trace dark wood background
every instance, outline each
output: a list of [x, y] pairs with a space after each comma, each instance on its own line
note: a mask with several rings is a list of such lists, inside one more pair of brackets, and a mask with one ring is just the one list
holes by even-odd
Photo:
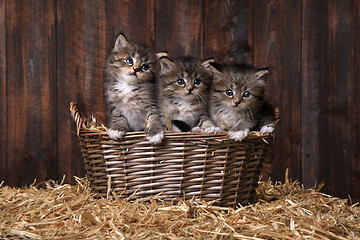
[[269, 66], [271, 70], [268, 80], [268, 98], [281, 110], [281, 121], [276, 130], [276, 137], [273, 148], [273, 168], [271, 176], [274, 180], [284, 180], [285, 170], [289, 168], [290, 177], [298, 180], [308, 187], [324, 181], [326, 193], [341, 197], [351, 196], [357, 202], [360, 198], [360, 164], [359, 159], [360, 125], [360, 0], [354, 0], [240, 0], [88, 0], [0, 0], [0, 180], [11, 186], [21, 186], [32, 183], [36, 177], [38, 182], [49, 179], [61, 180], [65, 174], [65, 182], [73, 183], [73, 176], [84, 176], [84, 168], [69, 111], [69, 102], [75, 100], [87, 114], [94, 114], [99, 120], [105, 120], [102, 87], [103, 70], [105, 58], [119, 32], [124, 32], [130, 41], [146, 43], [158, 51], [167, 50], [171, 57], [188, 54], [203, 58], [213, 57], [220, 62], [234, 61], [252, 63], [259, 67]]

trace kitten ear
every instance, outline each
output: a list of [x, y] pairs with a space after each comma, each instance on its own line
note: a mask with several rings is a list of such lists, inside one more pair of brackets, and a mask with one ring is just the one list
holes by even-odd
[[263, 77], [269, 73], [269, 71], [265, 69], [261, 70], [255, 73], [255, 77], [258, 79], [262, 78]]
[[165, 75], [169, 73], [171, 70], [175, 68], [175, 66], [174, 62], [173, 62], [169, 59], [165, 57], [164, 57], [160, 59], [160, 73], [161, 75]]
[[212, 65], [210, 64], [215, 62], [214, 59], [210, 59], [203, 61], [202, 64], [205, 68], [209, 68], [209, 67]]
[[212, 73], [215, 79], [220, 78], [222, 75], [221, 71], [220, 71], [215, 67], [211, 64], [217, 65], [213, 59], [211, 59], [204, 61], [202, 64], [206, 69]]
[[122, 48], [128, 45], [129, 44], [126, 38], [123, 34], [120, 34], [116, 40], [115, 43], [114, 47], [114, 51], [118, 51], [120, 47], [121, 48]]
[[157, 53], [156, 54], [156, 55], [159, 59], [163, 57], [166, 57], [167, 55], [167, 53], [165, 52], [159, 52]]

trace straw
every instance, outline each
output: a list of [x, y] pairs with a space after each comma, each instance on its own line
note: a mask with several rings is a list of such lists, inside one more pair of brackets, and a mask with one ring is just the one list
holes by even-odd
[[38, 186], [22, 188], [13, 188], [5, 185], [0, 188], [0, 237], [6, 239], [30, 238], [35, 239], [105, 239], [109, 238], [118, 239], [360, 239], [360, 207], [356, 204], [350, 205], [348, 200], [330, 196], [312, 189], [305, 189], [300, 183], [288, 180], [284, 183], [260, 182], [257, 191], [260, 202], [236, 208], [213, 206], [210, 202], [192, 200], [172, 202], [151, 199], [147, 201], [136, 200], [132, 201], [123, 198], [99, 199], [92, 193], [88, 182], [80, 178], [76, 178], [77, 185], [61, 184], [51, 180], [45, 183], [45, 189]]

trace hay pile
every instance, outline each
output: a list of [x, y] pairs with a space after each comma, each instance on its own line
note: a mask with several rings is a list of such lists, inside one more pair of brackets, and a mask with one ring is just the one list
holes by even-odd
[[12, 188], [5, 186], [0, 186], [0, 239], [104, 239], [108, 238], [119, 239], [360, 239], [360, 207], [356, 205], [349, 205], [347, 200], [341, 199], [323, 194], [314, 189], [303, 189], [299, 183], [287, 181], [282, 183], [261, 182], [258, 191], [260, 202], [256, 204], [232, 209], [212, 206], [205, 202], [200, 204], [193, 201], [179, 201], [173, 204], [153, 200], [149, 202], [139, 201], [129, 201], [117, 198], [110, 200], [94, 198], [86, 181], [82, 179], [76, 178], [77, 182], [75, 186], [48, 181], [44, 189], [33, 185], [27, 188]]

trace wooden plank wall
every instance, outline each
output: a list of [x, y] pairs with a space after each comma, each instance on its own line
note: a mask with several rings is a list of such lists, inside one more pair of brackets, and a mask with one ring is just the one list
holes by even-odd
[[289, 168], [290, 175], [295, 179], [301, 179], [301, 118], [300, 114], [301, 110], [301, 7], [301, 1], [292, 1], [282, 0], [280, 1], [254, 1], [252, 6], [253, 10], [252, 22], [253, 32], [252, 39], [253, 37], [253, 62], [255, 66], [270, 66], [270, 71], [267, 94], [269, 99], [281, 110], [281, 122], [278, 126], [274, 146], [274, 160], [273, 165], [276, 178], [284, 177], [286, 168]]
[[6, 91], [7, 86], [6, 69], [6, 33], [5, 16], [6, 18], [5, 0], [0, 0], [0, 175], [0, 179], [5, 179], [6, 174], [7, 154], [6, 155], [7, 149], [6, 150], [7, 144], [7, 112], [6, 108], [7, 104]]
[[64, 0], [0, 0], [0, 180], [15, 187], [52, 178], [72, 183], [74, 176], [84, 176], [85, 172], [69, 112], [69, 101], [76, 100], [87, 114], [94, 114], [100, 121], [105, 121], [102, 81], [105, 58], [112, 46], [117, 35], [122, 32], [132, 41], [146, 43], [158, 51], [168, 51], [169, 56], [191, 55], [202, 58], [214, 57], [219, 62], [241, 62], [252, 63], [259, 67], [270, 67], [267, 96], [281, 111], [281, 121], [277, 128], [272, 156], [273, 166], [271, 177], [275, 180], [284, 180], [285, 169], [289, 168], [290, 176], [310, 187], [322, 181], [326, 182], [324, 192], [345, 198], [349, 193], [354, 200], [360, 200], [360, 165], [359, 161], [360, 127], [360, 71], [359, 42], [360, 2], [356, 0], [328, 0], [324, 1], [296, 0], [186, 0], [182, 1], [168, 0], [80, 0], [76, 1]]
[[[303, 179], [309, 179], [306, 183], [310, 185], [310, 181], [326, 179], [326, 189], [331, 189], [343, 196], [350, 191], [351, 179], [348, 175], [351, 171], [352, 146], [351, 145], [352, 129], [351, 122], [352, 114], [351, 110], [352, 92], [351, 84], [352, 80], [352, 47], [351, 41], [352, 29], [352, 7], [354, 2], [350, 0], [342, 1], [310, 1], [304, 1], [303, 18], [303, 44], [304, 48], [303, 55], [303, 74], [304, 78], [303, 89], [304, 95], [302, 101], [303, 136], [307, 136], [303, 143], [302, 159], [303, 163]], [[316, 158], [316, 165], [312, 162]], [[315, 143], [311, 142], [315, 138]]]
[[352, 79], [351, 83], [352, 95], [352, 106], [350, 110], [352, 114], [351, 121], [351, 144], [352, 150], [351, 163], [347, 163], [351, 166], [351, 182], [350, 186], [351, 190], [351, 196], [359, 201], [360, 201], [360, 136], [360, 93], [360, 59], [359, 55], [360, 49], [360, 35], [359, 31], [360, 27], [360, 5], [359, 1], [353, 4], [352, 25], [352, 53]]
[[65, 175], [67, 180], [71, 182], [74, 175], [82, 177], [85, 173], [84, 166], [82, 162], [77, 139], [74, 135], [75, 127], [73, 121], [69, 117], [69, 105], [70, 101], [74, 101], [78, 102], [84, 112], [98, 116], [100, 120], [104, 120], [103, 114], [104, 110], [102, 81], [103, 73], [104, 61], [106, 54], [106, 26], [105, 1], [91, 1], [83, 0], [79, 1], [57, 0], [56, 17], [57, 28], [56, 32], [57, 40], [57, 54], [55, 55], [57, 62], [57, 120], [56, 124], [57, 128], [57, 135], [58, 177]]
[[17, 184], [30, 183], [36, 178], [40, 181], [57, 176], [56, 135], [57, 130], [54, 126], [56, 122], [56, 62], [55, 5], [55, 1], [5, 1], [6, 43], [6, 102], [6, 152], [5, 167], [5, 175], [4, 180], [8, 183], [13, 185]]

